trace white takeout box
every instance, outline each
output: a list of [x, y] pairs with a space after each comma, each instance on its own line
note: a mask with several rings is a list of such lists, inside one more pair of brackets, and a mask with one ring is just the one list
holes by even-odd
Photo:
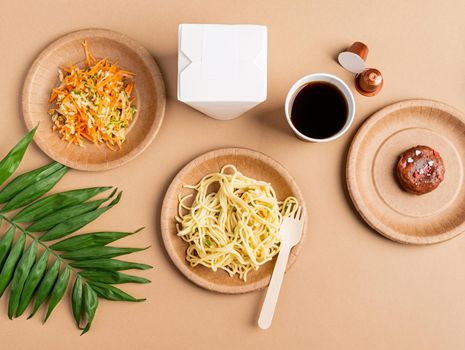
[[255, 25], [223, 25], [201, 24], [180, 24], [179, 29], [178, 70], [178, 100], [183, 102], [213, 118], [225, 120], [237, 117], [258, 104], [266, 100], [267, 92], [267, 26]]

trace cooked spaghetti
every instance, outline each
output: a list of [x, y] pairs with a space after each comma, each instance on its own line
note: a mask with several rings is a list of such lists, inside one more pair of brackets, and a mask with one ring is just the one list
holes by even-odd
[[120, 148], [125, 140], [128, 126], [135, 116], [136, 110], [134, 103], [135, 99], [132, 95], [134, 87], [134, 74], [120, 69], [117, 64], [110, 62], [106, 57], [98, 60], [90, 53], [86, 40], [83, 44], [85, 56], [85, 67], [81, 69], [78, 65], [70, 65], [59, 71], [59, 86], [52, 90], [49, 102], [55, 104], [49, 111], [53, 124], [53, 130], [57, 130], [65, 141], [83, 146], [84, 138], [96, 144], [105, 144], [111, 149]]
[[247, 281], [247, 275], [250, 270], [257, 270], [262, 265], [271, 260], [279, 251], [281, 239], [280, 232], [280, 226], [284, 217], [293, 214], [298, 208], [297, 198], [288, 197], [281, 202], [277, 199], [275, 192], [270, 183], [253, 179], [242, 174], [232, 165], [225, 165], [219, 173], [213, 173], [203, 177], [196, 186], [187, 185], [183, 187], [197, 191], [190, 207], [185, 202], [195, 195], [179, 196], [178, 216], [176, 216], [178, 236], [188, 243], [186, 254], [186, 260], [193, 266], [202, 265], [216, 271], [220, 269], [225, 270], [231, 277], [237, 274], [242, 280]]

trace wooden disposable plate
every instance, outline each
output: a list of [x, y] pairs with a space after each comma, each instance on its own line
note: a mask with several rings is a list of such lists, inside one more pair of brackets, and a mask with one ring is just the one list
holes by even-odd
[[[170, 257], [179, 270], [189, 279], [198, 285], [212, 291], [234, 294], [255, 291], [268, 285], [274, 265], [274, 260], [267, 263], [255, 271], [249, 272], [247, 283], [235, 276], [231, 277], [222, 270], [215, 272], [203, 266], [191, 267], [185, 259], [187, 244], [177, 236], [175, 217], [178, 209], [178, 195], [184, 195], [194, 192], [182, 187], [187, 184], [195, 184], [208, 174], [220, 171], [225, 164], [234, 164], [244, 175], [271, 183], [276, 192], [278, 199], [283, 199], [288, 196], [295, 196], [303, 208], [306, 218], [306, 207], [301, 193], [295, 182], [285, 168], [277, 162], [262, 153], [246, 149], [236, 148], [227, 148], [209, 152], [195, 159], [189, 163], [179, 172], [170, 185], [164, 198], [161, 215], [161, 225], [162, 235], [165, 247]], [[305, 225], [301, 242], [292, 249], [288, 264], [288, 269], [294, 263], [303, 243], [305, 236]]]
[[[156, 63], [148, 51], [138, 43], [122, 34], [108, 30], [100, 29], [89, 29], [73, 32], [62, 37], [49, 45], [36, 59], [28, 72], [23, 89], [22, 103], [24, 119], [29, 130], [40, 123], [39, 128], [35, 135], [34, 139], [37, 144], [48, 156], [61, 163], [75, 169], [93, 171], [105, 170], [122, 165], [131, 160], [145, 150], [155, 137], [161, 125], [165, 109], [165, 90], [162, 76]], [[68, 144], [60, 139], [58, 132], [53, 132], [51, 119], [47, 112], [51, 106], [48, 102], [52, 88], [58, 84], [58, 69], [71, 64], [83, 65], [85, 56], [82, 46], [83, 40], [87, 40], [90, 50], [96, 58], [107, 58], [113, 62], [118, 62], [121, 68], [135, 73], [135, 90], [137, 113], [129, 128], [126, 141], [120, 150], [113, 151], [104, 145], [96, 145], [86, 141], [84, 147]]]
[[[465, 122], [464, 115], [456, 109], [439, 102], [428, 100], [408, 100], [385, 107], [368, 119], [359, 130], [354, 139], [349, 152], [347, 164], [347, 182], [350, 195], [356, 208], [369, 225], [383, 235], [398, 242], [414, 244], [429, 244], [441, 242], [452, 238], [465, 231], [465, 189], [463, 185], [463, 166], [465, 162]], [[445, 164], [445, 178], [438, 188], [427, 194], [417, 196], [406, 192], [401, 189], [395, 176], [394, 168], [402, 152], [417, 145], [430, 146], [441, 154]]]

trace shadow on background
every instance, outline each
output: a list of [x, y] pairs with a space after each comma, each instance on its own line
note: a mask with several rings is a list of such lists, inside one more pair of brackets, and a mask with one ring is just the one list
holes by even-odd
[[266, 131], [265, 133], [266, 135], [268, 131], [271, 134], [277, 134], [282, 133], [286, 135], [294, 137], [294, 134], [287, 121], [284, 110], [284, 107], [281, 106], [277, 108], [276, 107], [268, 109], [258, 110], [257, 112], [251, 113], [253, 118], [255, 118], [263, 129]]
[[152, 56], [158, 65], [162, 74], [165, 85], [167, 99], [172, 99], [176, 100], [177, 98], [177, 52], [170, 53], [169, 55], [162, 56], [157, 56], [150, 52]]

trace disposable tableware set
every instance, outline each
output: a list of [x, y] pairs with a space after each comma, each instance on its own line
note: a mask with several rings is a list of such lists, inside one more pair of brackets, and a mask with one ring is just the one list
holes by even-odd
[[[164, 118], [166, 99], [163, 79], [157, 64], [145, 48], [125, 35], [104, 29], [87, 29], [68, 34], [51, 43], [32, 64], [25, 81], [22, 98], [23, 116], [29, 132], [0, 162], [0, 185], [14, 173], [32, 140], [56, 162], [16, 177], [0, 189], [2, 232], [0, 236], [0, 296], [9, 285], [8, 317], [19, 317], [31, 306], [31, 317], [47, 302], [46, 320], [72, 284], [71, 297], [72, 312], [77, 326], [85, 333], [90, 329], [100, 299], [120, 301], [143, 301], [118, 288], [121, 283], [150, 283], [147, 279], [120, 271], [149, 269], [150, 265], [115, 259], [145, 248], [118, 248], [108, 244], [137, 232], [79, 232], [120, 201], [121, 192], [108, 186], [47, 194], [70, 168], [87, 171], [109, 170], [127, 163], [145, 150], [156, 136]], [[268, 329], [271, 325], [284, 275], [299, 256], [306, 233], [308, 215], [304, 197], [290, 174], [280, 163], [259, 151], [241, 148], [224, 148], [210, 151], [189, 162], [174, 178], [166, 191], [160, 216], [161, 233], [167, 253], [180, 272], [196, 284], [211, 291], [229, 294], [250, 292], [268, 287], [258, 322], [259, 328]], [[360, 215], [374, 230], [398, 243], [428, 244], [446, 241], [465, 230], [465, 191], [462, 185], [465, 146], [462, 140], [465, 129], [463, 114], [444, 103], [419, 99], [398, 102], [382, 109], [366, 120], [352, 140], [346, 166], [346, 181], [351, 199]], [[243, 114], [267, 99], [267, 55], [268, 33], [265, 25], [180, 24], [178, 39], [177, 99], [209, 117], [226, 122]], [[344, 137], [356, 116], [356, 103], [349, 83], [331, 73], [315, 72], [297, 80], [290, 88], [283, 105], [282, 115], [299, 140], [306, 142], [328, 142]], [[384, 87], [384, 78], [378, 69], [367, 67], [368, 46], [356, 41], [338, 55], [339, 64], [354, 74], [354, 89], [364, 97], [375, 97]]]

